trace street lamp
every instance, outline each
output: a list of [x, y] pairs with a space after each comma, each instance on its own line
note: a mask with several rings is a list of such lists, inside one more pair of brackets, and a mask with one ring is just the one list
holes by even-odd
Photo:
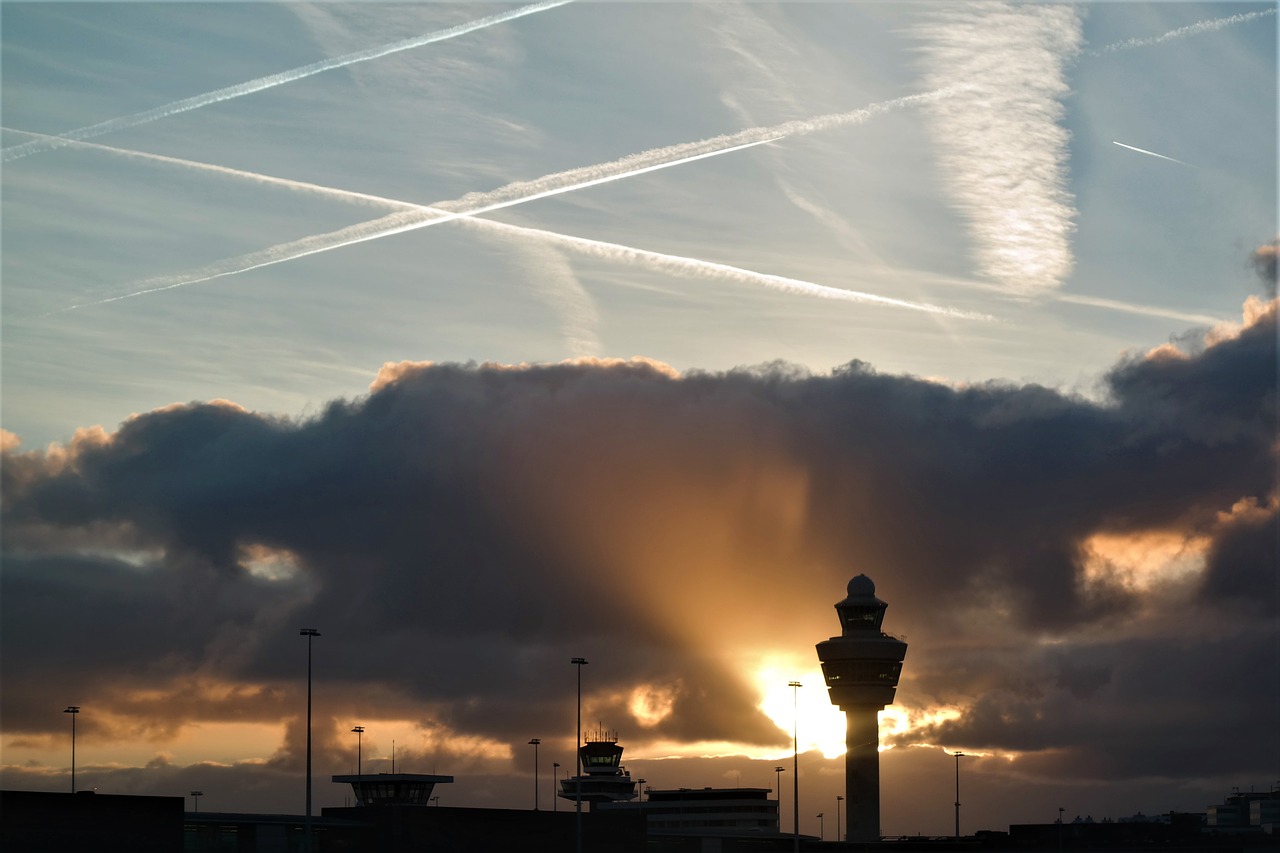
[[816, 816], [820, 823], [820, 840], [823, 841], [825, 840], [824, 824], [824, 813], [820, 813]]
[[961, 804], [959, 798], [959, 759], [966, 754], [957, 750], [953, 755], [955, 759], [955, 838], [958, 842], [960, 838], [960, 808]]
[[774, 768], [776, 779], [775, 789], [776, 791], [776, 799], [778, 803], [778, 814], [779, 832], [780, 830], [781, 811], [780, 804], [781, 793], [780, 786], [780, 776], [781, 772], [785, 772], [785, 767], [779, 765]]
[[799, 823], [798, 792], [798, 690], [802, 685], [797, 681], [790, 681], [787, 685], [793, 688], [793, 773], [794, 849], [795, 853], [799, 853]]
[[75, 756], [76, 728], [76, 718], [80, 711], [80, 706], [73, 705], [64, 709], [64, 713], [71, 714], [72, 726], [72, 752], [71, 775], [71, 792], [74, 794], [76, 790], [75, 777], [75, 767], [76, 769]]
[[643, 803], [644, 799], [644, 786], [647, 780], [643, 778], [640, 778], [637, 780], [639, 792], [639, 802]]
[[195, 790], [189, 792], [193, 799], [194, 813], [198, 814], [198, 798], [203, 795], [203, 791]]
[[351, 731], [357, 734], [358, 738], [358, 756], [357, 775], [362, 775], [362, 735], [365, 730], [363, 726], [357, 724]]
[[558, 811], [558, 796], [556, 791], [556, 787], [559, 783], [559, 772], [560, 764], [557, 762], [553, 762], [553, 812]]
[[573, 657], [570, 662], [577, 667], [577, 728], [575, 744], [576, 775], [575, 795], [576, 825], [576, 853], [581, 853], [582, 849], [581, 791], [581, 778], [582, 772], [580, 747], [582, 742], [581, 735], [581, 677], [582, 667], [588, 663], [583, 657]]
[[837, 818], [837, 835], [836, 840], [838, 843], [841, 839], [841, 815], [842, 807], [841, 805], [844, 798], [841, 794], [836, 796], [837, 806], [837, 810], [836, 814]]
[[301, 628], [299, 636], [306, 636], [308, 641], [307, 674], [307, 728], [306, 751], [306, 803], [304, 853], [310, 853], [312, 837], [312, 642], [314, 638], [321, 635], [316, 628]]
[[534, 810], [539, 810], [538, 785], [538, 747], [540, 743], [540, 738], [533, 738], [527, 743], [534, 746], [535, 758], [535, 778], [534, 782], [535, 796], [535, 805]]

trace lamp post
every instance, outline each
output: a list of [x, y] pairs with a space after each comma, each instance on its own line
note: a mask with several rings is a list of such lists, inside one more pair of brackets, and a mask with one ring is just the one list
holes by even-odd
[[306, 792], [305, 835], [303, 849], [305, 853], [310, 853], [312, 837], [312, 642], [314, 638], [321, 635], [316, 628], [302, 628], [299, 635], [307, 637], [308, 654], [307, 659], [307, 727], [306, 750]]
[[798, 796], [798, 690], [802, 685], [797, 681], [790, 681], [787, 685], [793, 688], [793, 771], [794, 847], [795, 853], [799, 853], [799, 819]]
[[76, 788], [75, 779], [76, 763], [75, 759], [76, 729], [76, 718], [80, 711], [80, 706], [76, 706], [72, 705], [67, 707], [63, 712], [71, 715], [72, 725], [72, 750], [71, 755], [72, 759], [71, 768], [71, 793], [75, 794]]
[[575, 790], [576, 830], [576, 853], [581, 853], [582, 849], [581, 791], [581, 778], [582, 772], [580, 747], [582, 742], [581, 737], [581, 678], [582, 666], [586, 665], [588, 661], [580, 657], [571, 658], [571, 663], [577, 667], [577, 727], [575, 744], [576, 778]]
[[836, 840], [838, 843], [841, 839], [841, 820], [842, 802], [845, 798], [841, 795], [837, 795], [836, 798], [837, 806], [837, 810], [836, 814], [837, 818], [837, 833]]
[[776, 779], [775, 788], [778, 805], [778, 814], [779, 832], [780, 830], [781, 813], [780, 802], [781, 795], [780, 782], [780, 776], [781, 772], [785, 772], [785, 767], [780, 765], [774, 767]]
[[553, 762], [553, 812], [558, 811], [558, 796], [556, 792], [556, 787], [559, 783], [559, 772], [560, 764], [557, 762]]
[[357, 734], [358, 738], [358, 754], [357, 775], [362, 775], [362, 735], [365, 730], [363, 726], [357, 724], [351, 731]]
[[638, 778], [637, 782], [639, 791], [639, 802], [643, 803], [644, 799], [644, 786], [647, 780], [643, 778]]
[[199, 797], [203, 795], [203, 791], [194, 790], [189, 793], [193, 799], [193, 807], [194, 813], [198, 814], [198, 801]]
[[535, 801], [534, 811], [539, 810], [538, 783], [538, 747], [540, 743], [540, 738], [533, 738], [527, 743], [534, 746], [535, 758], [535, 774], [534, 779]]
[[820, 840], [825, 842], [824, 821], [824, 813], [820, 813], [816, 816], [820, 823]]
[[965, 755], [963, 752], [958, 751], [953, 754], [955, 761], [955, 838], [958, 842], [960, 838], [960, 808], [961, 804], [959, 798], [959, 759]]

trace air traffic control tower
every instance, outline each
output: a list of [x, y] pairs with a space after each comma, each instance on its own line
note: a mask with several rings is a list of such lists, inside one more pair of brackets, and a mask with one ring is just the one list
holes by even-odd
[[874, 582], [860, 573], [849, 582], [847, 597], [835, 605], [843, 633], [818, 644], [816, 648], [831, 701], [846, 714], [846, 780], [847, 838], [851, 841], [879, 841], [880, 835], [878, 712], [893, 702], [908, 644], [880, 630], [887, 604], [876, 597]]

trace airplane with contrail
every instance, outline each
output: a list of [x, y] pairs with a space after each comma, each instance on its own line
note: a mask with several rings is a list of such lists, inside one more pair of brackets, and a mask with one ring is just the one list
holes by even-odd
[[0, 149], [0, 162], [6, 163], [39, 153], [63, 147], [69, 142], [96, 137], [300, 80], [310, 76], [461, 36], [485, 28], [567, 4], [574, 0], [545, 0], [533, 4], [491, 15], [441, 30], [310, 64], [176, 101], [148, 110], [72, 130], [56, 136]]
[[[845, 289], [693, 258], [649, 251], [627, 246], [477, 218], [472, 214], [459, 218], [442, 209], [384, 197], [167, 156], [72, 140], [71, 146], [223, 175], [230, 177], [344, 200], [457, 219], [467, 226], [545, 242], [588, 256], [612, 262], [633, 262], [650, 270], [749, 284], [761, 284], [776, 289], [820, 297], [872, 303], [968, 319], [992, 320], [991, 315]], [[53, 312], [49, 315], [130, 298], [182, 285], [175, 283], [165, 287], [155, 287], [70, 306]], [[0, 127], [5, 131], [37, 136], [43, 135]]]
[[1112, 143], [1120, 147], [1143, 154], [1194, 168], [1192, 164], [1148, 150], [1129, 145], [1113, 140]]

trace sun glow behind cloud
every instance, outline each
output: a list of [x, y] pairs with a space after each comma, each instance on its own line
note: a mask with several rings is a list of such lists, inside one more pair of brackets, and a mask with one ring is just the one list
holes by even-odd
[[[781, 660], [769, 661], [755, 673], [755, 679], [762, 696], [758, 708], [783, 731], [795, 735], [798, 741], [797, 749], [803, 753], [817, 748], [826, 758], [835, 758], [845, 753], [845, 716], [830, 702], [821, 672], [818, 668], [801, 669], [787, 667]], [[774, 758], [786, 753], [771, 752], [760, 756]], [[788, 686], [790, 681], [797, 681], [802, 685], [799, 689]]]
[[1100, 533], [1089, 538], [1084, 544], [1085, 553], [1084, 574], [1087, 582], [1111, 581], [1118, 582], [1125, 588], [1139, 592], [1148, 591], [1157, 586], [1190, 578], [1203, 573], [1206, 553], [1212, 541], [1209, 537], [1170, 530], [1121, 535]]

